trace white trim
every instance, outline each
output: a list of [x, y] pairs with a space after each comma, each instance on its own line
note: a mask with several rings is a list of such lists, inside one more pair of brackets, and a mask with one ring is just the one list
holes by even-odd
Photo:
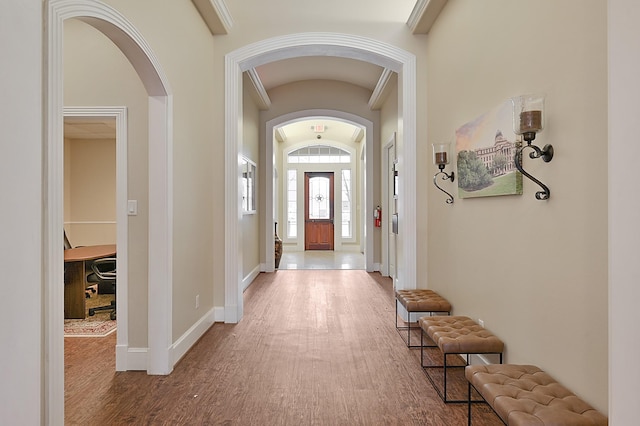
[[146, 371], [147, 366], [148, 362], [148, 348], [128, 348], [125, 346], [116, 346], [116, 356], [120, 358], [125, 360], [127, 371]]
[[407, 21], [407, 24], [413, 34], [427, 34], [437, 19], [441, 11], [445, 6], [448, 0], [417, 0], [417, 1]]
[[259, 274], [261, 270], [261, 265], [259, 264], [248, 274], [244, 278], [242, 284], [242, 288], [243, 292], [250, 286], [253, 281]]
[[227, 34], [233, 25], [233, 22], [224, 0], [192, 0], [192, 2], [200, 14], [203, 20], [209, 29], [212, 35], [223, 34]]
[[271, 101], [265, 88], [255, 68], [247, 70], [247, 74], [255, 90], [258, 103], [258, 107], [263, 110], [268, 109], [271, 105]]
[[215, 306], [213, 307], [214, 311], [214, 321], [217, 322], [224, 322], [225, 318], [225, 310], [224, 306]]
[[183, 335], [178, 338], [171, 348], [173, 363], [174, 366], [187, 352], [206, 332], [215, 322], [215, 308], [212, 308], [202, 317], [186, 331]]
[[384, 69], [368, 102], [369, 108], [373, 110], [375, 109], [379, 109], [382, 105], [384, 98], [383, 94], [384, 94], [387, 87], [389, 81], [393, 75], [393, 71], [389, 69]]
[[[45, 294], [45, 353], [44, 378], [45, 424], [64, 424], [64, 379], [63, 312], [64, 288], [59, 285], [63, 276], [63, 254], [60, 227], [63, 222], [62, 196], [63, 192], [63, 46], [64, 24], [65, 19], [77, 18], [94, 27], [113, 41], [134, 66], [151, 99], [160, 100], [158, 108], [149, 108], [149, 128], [157, 130], [149, 135], [149, 276], [149, 294], [158, 294], [161, 299], [171, 298], [172, 286], [171, 266], [172, 256], [171, 226], [172, 221], [171, 162], [168, 156], [171, 151], [171, 99], [168, 81], [148, 44], [128, 20], [113, 8], [96, 0], [50, 0], [48, 4], [46, 32], [47, 53], [45, 117], [47, 127], [43, 161], [45, 165], [45, 184], [44, 242], [43, 246]], [[153, 331], [150, 326], [148, 339], [150, 347], [158, 349], [150, 357], [168, 358], [169, 346], [157, 343], [172, 339], [169, 326]], [[158, 308], [154, 300], [149, 300], [149, 324], [172, 324], [170, 302]], [[155, 374], [164, 373], [167, 369], [151, 367], [148, 371]], [[149, 362], [153, 367], [158, 362]]]
[[[75, 224], [85, 224], [90, 223], [111, 224], [115, 223], [117, 227], [116, 234], [116, 242], [118, 259], [116, 295], [117, 303], [117, 316], [118, 320], [117, 347], [125, 349], [128, 345], [128, 228], [127, 199], [128, 142], [127, 107], [64, 107], [64, 117], [115, 117], [116, 126], [116, 221], [88, 222], [68, 222]], [[124, 371], [127, 367], [126, 361], [127, 357], [122, 357], [122, 350], [116, 350], [116, 371]]]
[[[333, 56], [357, 59], [372, 63], [399, 73], [398, 110], [399, 114], [398, 133], [403, 142], [404, 152], [399, 154], [399, 161], [404, 172], [399, 185], [399, 207], [402, 250], [402, 263], [397, 266], [402, 275], [398, 277], [400, 288], [416, 288], [416, 233], [410, 230], [416, 223], [416, 57], [411, 53], [389, 44], [361, 36], [333, 33], [300, 33], [271, 38], [247, 45], [225, 55], [225, 158], [226, 162], [225, 175], [225, 254], [225, 317], [231, 322], [238, 322], [243, 316], [241, 285], [242, 281], [240, 268], [241, 260], [238, 244], [239, 214], [240, 200], [238, 185], [238, 141], [242, 139], [242, 72], [268, 62], [297, 57], [314, 56]], [[266, 158], [273, 158], [272, 136], [267, 131]], [[266, 179], [266, 193], [273, 194], [273, 179]], [[268, 217], [272, 204], [267, 203], [265, 212]], [[369, 182], [374, 181], [367, 176]]]

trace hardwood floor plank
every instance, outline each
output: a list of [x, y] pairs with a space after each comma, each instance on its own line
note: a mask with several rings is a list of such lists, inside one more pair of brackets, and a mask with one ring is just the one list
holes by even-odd
[[[65, 418], [68, 425], [102, 424], [193, 425], [465, 425], [466, 421], [466, 404], [443, 404], [420, 368], [419, 351], [407, 349], [395, 329], [392, 281], [375, 273], [354, 270], [314, 271], [291, 270], [259, 275], [245, 293], [245, 316], [239, 324], [215, 324], [185, 356], [169, 376], [149, 376], [143, 372], [115, 372], [115, 335], [102, 338], [65, 339]], [[502, 424], [489, 410], [474, 406], [474, 426]]]

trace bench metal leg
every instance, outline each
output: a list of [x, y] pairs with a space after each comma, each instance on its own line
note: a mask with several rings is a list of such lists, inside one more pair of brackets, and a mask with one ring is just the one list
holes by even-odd
[[[404, 341], [408, 348], [419, 348], [423, 345], [411, 345], [411, 330], [421, 329], [419, 325], [416, 327], [411, 327], [412, 322], [411, 319], [411, 314], [424, 314], [430, 316], [434, 316], [434, 314], [441, 314], [449, 316], [451, 312], [447, 311], [442, 312], [436, 311], [407, 311], [408, 318], [407, 319], [407, 326], [398, 326], [398, 304], [399, 302], [397, 298], [395, 301], [395, 323], [396, 329]], [[402, 332], [406, 329], [407, 333], [406, 338], [404, 336]], [[418, 321], [416, 318], [416, 325]]]
[[[421, 365], [425, 374], [441, 399], [446, 403], [468, 403], [485, 402], [484, 399], [478, 400], [471, 400], [472, 393], [470, 388], [469, 390], [467, 399], [449, 399], [448, 394], [448, 376], [447, 372], [452, 368], [464, 368], [470, 364], [470, 354], [452, 353], [443, 353], [443, 365], [424, 365], [423, 349], [431, 346], [424, 346], [421, 349]], [[442, 390], [438, 387], [428, 370], [432, 368], [443, 368], [443, 383]], [[446, 358], [451, 355], [464, 356], [465, 365], [449, 365]], [[501, 365], [503, 353], [481, 353], [488, 355], [499, 355], [500, 363]], [[421, 334], [421, 339], [422, 341], [423, 334]], [[421, 333], [425, 333], [423, 329]]]

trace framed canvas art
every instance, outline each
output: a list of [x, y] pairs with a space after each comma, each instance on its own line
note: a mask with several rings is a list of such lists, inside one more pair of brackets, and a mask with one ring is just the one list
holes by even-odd
[[482, 115], [474, 120], [463, 125], [456, 130], [457, 179], [458, 187], [458, 197], [465, 198], [510, 195], [522, 195], [522, 175], [515, 167], [514, 157], [520, 145], [513, 130], [512, 121], [512, 102], [508, 100]]

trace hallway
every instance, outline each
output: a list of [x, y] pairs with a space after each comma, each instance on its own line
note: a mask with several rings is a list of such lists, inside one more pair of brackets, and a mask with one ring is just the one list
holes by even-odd
[[[143, 372], [114, 372], [113, 335], [103, 339], [66, 339], [66, 366], [65, 424], [152, 424], [191, 425], [214, 424], [237, 425], [439, 425], [446, 426], [466, 424], [466, 404], [443, 404], [419, 367], [419, 351], [407, 349], [395, 329], [393, 320], [394, 310], [391, 280], [378, 274], [361, 271], [280, 271], [270, 274], [261, 274], [245, 292], [245, 318], [238, 324], [215, 324], [180, 362], [170, 376], [150, 376]], [[500, 424], [484, 406], [474, 406], [474, 425]]]

